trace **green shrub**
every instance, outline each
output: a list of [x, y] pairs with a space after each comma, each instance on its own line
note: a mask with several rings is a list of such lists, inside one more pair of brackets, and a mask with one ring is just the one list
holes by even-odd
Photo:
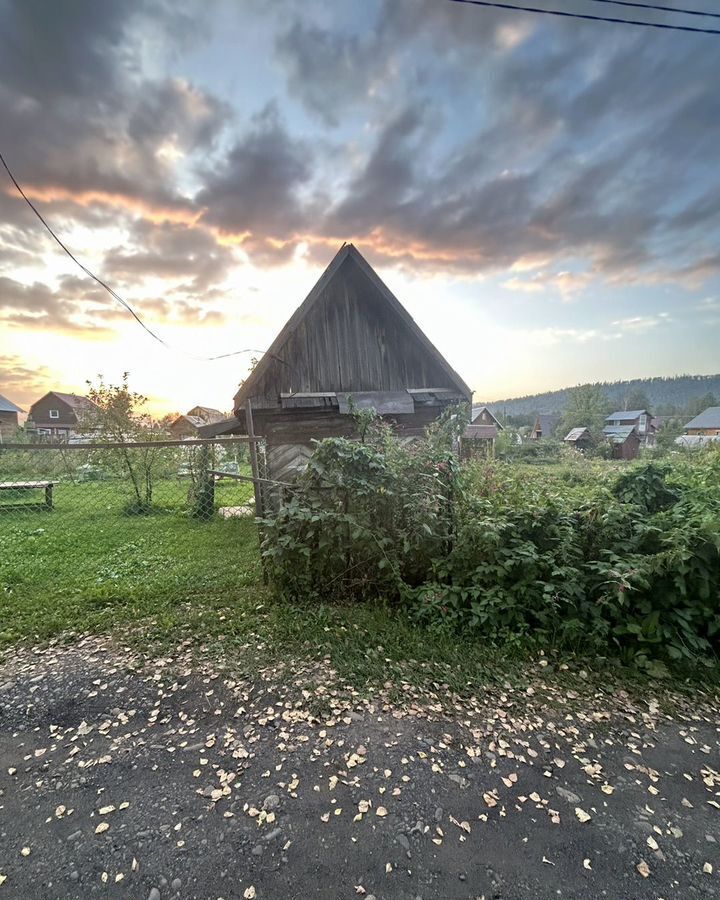
[[359, 600], [380, 595], [397, 603], [409, 617], [434, 629], [477, 632], [492, 641], [531, 643], [544, 648], [565, 648], [619, 659], [641, 667], [680, 661], [712, 661], [720, 645], [720, 453], [701, 454], [672, 464], [612, 464], [577, 457], [550, 468], [479, 460], [460, 467], [451, 449], [454, 424], [450, 418], [433, 430], [426, 442], [404, 447], [384, 428], [373, 424], [361, 442], [333, 439], [319, 442], [308, 467], [275, 516], [266, 522], [263, 552], [274, 586], [287, 597]]

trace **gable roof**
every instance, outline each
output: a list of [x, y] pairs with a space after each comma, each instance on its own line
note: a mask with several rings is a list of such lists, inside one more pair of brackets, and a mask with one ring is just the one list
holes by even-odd
[[586, 436], [589, 438], [591, 436], [589, 430], [585, 427], [578, 427], [571, 429], [569, 433], [565, 436], [564, 441], [569, 442], [574, 442]]
[[25, 411], [2, 395], [0, 393], [0, 412], [14, 412], [21, 413]]
[[214, 408], [198, 405], [196, 405], [190, 409], [186, 415], [189, 416], [194, 416], [202, 419], [204, 423], [208, 424], [220, 421], [225, 418], [225, 414], [219, 410]]
[[80, 395], [55, 391], [49, 391], [31, 405], [31, 411], [37, 405], [49, 397], [55, 397], [75, 411], [81, 411], [95, 408], [95, 404], [87, 397]]
[[[375, 292], [400, 320], [427, 354], [441, 369], [461, 395], [470, 400], [472, 392], [468, 386], [452, 368], [427, 337], [400, 302], [393, 294], [359, 252], [352, 244], [345, 244], [335, 256], [305, 299], [293, 314], [235, 395], [235, 409], [241, 408], [247, 399], [251, 398], [265, 376], [273, 365], [289, 365], [282, 357], [282, 351], [288, 341], [307, 317], [332, 281], [339, 275], [342, 266], [348, 259], [368, 279]], [[407, 384], [405, 388], [438, 387], [442, 385], [425, 385]], [[333, 385], [322, 385], [319, 389], [334, 390]]]
[[477, 407], [473, 407], [471, 411], [471, 424], [483, 424], [475, 421], [485, 412], [490, 416], [497, 429], [504, 430], [503, 426], [489, 408], [487, 405]]
[[685, 429], [692, 428], [705, 428], [709, 429], [716, 428], [720, 428], [720, 406], [709, 407], [690, 421], [684, 427]]
[[613, 443], [623, 444], [631, 435], [635, 434], [639, 441], [636, 429], [634, 425], [614, 426], [610, 425], [603, 428], [603, 434]]
[[649, 415], [648, 411], [644, 409], [640, 410], [629, 410], [617, 411], [606, 417], [605, 421], [618, 420], [624, 421], [637, 419], [642, 415]]
[[547, 436], [553, 432], [558, 427], [563, 417], [559, 414], [539, 414], [536, 419], [533, 431], [538, 430], [538, 427], [543, 436]]

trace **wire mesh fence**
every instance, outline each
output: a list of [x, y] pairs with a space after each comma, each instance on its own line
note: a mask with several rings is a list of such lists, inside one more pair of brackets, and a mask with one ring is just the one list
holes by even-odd
[[252, 480], [246, 438], [230, 438], [225, 440], [159, 441], [124, 443], [0, 445], [0, 524], [23, 513], [53, 512], [56, 517], [116, 513], [127, 516], [172, 514], [202, 521], [218, 516], [225, 518], [254, 514]]
[[0, 635], [42, 600], [43, 610], [91, 603], [110, 610], [120, 604], [137, 603], [148, 597], [190, 598], [201, 593], [219, 595], [256, 582], [259, 575], [253, 482], [246, 437], [199, 441], [154, 441], [131, 444], [0, 445]]

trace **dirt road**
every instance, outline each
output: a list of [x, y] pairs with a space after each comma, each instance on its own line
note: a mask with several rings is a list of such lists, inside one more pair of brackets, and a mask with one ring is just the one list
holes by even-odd
[[417, 699], [408, 687], [406, 705], [392, 706], [380, 693], [363, 700], [333, 683], [330, 673], [259, 672], [252, 680], [234, 681], [232, 667], [197, 662], [186, 647], [166, 658], [147, 661], [107, 641], [88, 638], [70, 647], [18, 651], [0, 670], [0, 899], [119, 897], [137, 900], [267, 898], [415, 898], [447, 900], [537, 898], [683, 898], [720, 896], [720, 718], [710, 702], [667, 716], [652, 699], [637, 701], [591, 689], [565, 695], [542, 680], [527, 689], [504, 689], [456, 704], [452, 717], [443, 713], [437, 698]]

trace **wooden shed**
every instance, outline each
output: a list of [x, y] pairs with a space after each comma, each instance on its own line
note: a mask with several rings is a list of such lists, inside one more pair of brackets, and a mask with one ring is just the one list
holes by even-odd
[[341, 248], [302, 304], [292, 316], [234, 397], [234, 418], [219, 426], [202, 428], [204, 435], [246, 432], [246, 407], [250, 401], [255, 434], [266, 439], [268, 476], [281, 482], [303, 467], [312, 450], [312, 440], [332, 436], [356, 436], [352, 408], [374, 408], [402, 437], [413, 438], [423, 435], [425, 429], [447, 406], [460, 402], [471, 403], [471, 390], [443, 357], [355, 247], [350, 243]]
[[635, 459], [638, 455], [641, 444], [641, 439], [634, 425], [627, 425], [623, 426], [604, 426], [603, 433], [612, 446], [612, 458], [630, 460]]
[[576, 450], [581, 451], [589, 449], [593, 443], [592, 435], [587, 427], [577, 427], [570, 430], [563, 440], [567, 444]]

